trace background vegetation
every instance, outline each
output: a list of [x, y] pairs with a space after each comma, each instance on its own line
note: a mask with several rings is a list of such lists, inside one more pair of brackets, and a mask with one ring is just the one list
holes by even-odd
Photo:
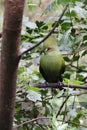
[[[24, 55], [19, 65], [18, 74], [17, 86], [16, 95], [15, 114], [14, 121], [14, 129], [21, 130], [49, 130], [83, 130], [87, 129], [86, 121], [87, 115], [87, 91], [85, 90], [73, 88], [73, 89], [67, 87], [66, 90], [67, 91], [56, 89], [55, 93], [52, 96], [51, 89], [45, 88], [41, 89], [34, 86], [37, 84], [44, 83], [44, 80], [39, 71], [39, 61], [41, 54], [39, 53], [43, 50], [42, 43], [40, 46]], [[32, 46], [38, 42], [50, 31], [54, 24], [57, 20], [66, 4], [69, 3], [69, 6], [66, 11], [61, 21], [58, 26], [53, 33], [54, 33], [58, 40], [58, 45], [60, 50], [63, 55], [66, 62], [66, 70], [63, 76], [63, 83], [70, 84], [81, 85], [87, 82], [86, 80], [87, 72], [87, 62], [86, 58], [87, 50], [87, 0], [61, 0], [63, 1], [57, 0], [52, 0], [44, 9], [38, 16], [38, 12], [36, 13], [37, 19], [35, 16], [34, 18], [30, 17], [32, 13], [35, 15], [35, 11], [41, 8], [44, 2], [40, 1], [36, 4], [34, 1], [27, 2], [27, 10], [24, 16], [23, 23], [23, 27], [21, 37], [21, 49], [24, 50]], [[31, 12], [29, 15], [27, 11]]]

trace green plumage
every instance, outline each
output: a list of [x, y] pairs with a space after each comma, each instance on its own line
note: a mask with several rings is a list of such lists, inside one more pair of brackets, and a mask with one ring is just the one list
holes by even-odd
[[57, 40], [55, 36], [53, 35], [51, 35], [43, 44], [43, 49], [46, 49], [50, 47], [53, 49], [58, 49]]
[[39, 68], [42, 75], [47, 82], [52, 83], [57, 83], [58, 81], [62, 81], [61, 73], [62, 74], [63, 74], [65, 70], [65, 62], [61, 54], [58, 50], [57, 42], [55, 42], [54, 36], [52, 36], [52, 40], [50, 37], [51, 41], [49, 43], [49, 37], [48, 40], [48, 45], [46, 40], [46, 42], [45, 42], [43, 46], [45, 47], [43, 48], [50, 48], [46, 53], [41, 56], [40, 61], [40, 68]]

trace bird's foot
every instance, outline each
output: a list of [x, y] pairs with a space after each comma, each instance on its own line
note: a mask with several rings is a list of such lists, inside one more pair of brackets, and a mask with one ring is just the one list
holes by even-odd
[[45, 84], [48, 85], [49, 83], [45, 81]]
[[59, 90], [63, 90], [64, 88], [63, 87], [63, 83], [59, 81], [57, 82], [59, 89]]
[[59, 87], [62, 87], [63, 85], [63, 83], [59, 81], [57, 83]]

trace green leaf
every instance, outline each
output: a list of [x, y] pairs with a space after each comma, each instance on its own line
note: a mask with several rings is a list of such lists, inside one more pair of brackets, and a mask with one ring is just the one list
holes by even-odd
[[42, 128], [38, 125], [39, 126], [34, 126], [33, 130], [42, 130]]
[[45, 23], [42, 21], [36, 21], [36, 24], [39, 29], [40, 27], [44, 26]]
[[28, 5], [27, 3], [29, 9], [31, 9], [31, 10], [36, 7], [37, 7], [37, 4], [34, 4], [31, 0], [29, 3], [28, 1]]
[[73, 61], [75, 61], [79, 60], [80, 56], [74, 56], [73, 59]]
[[19, 68], [18, 71], [18, 75], [22, 74], [24, 72], [23, 68]]
[[[49, 4], [45, 10], [42, 15], [55, 10], [56, 8], [57, 10], [58, 5], [65, 5], [69, 3], [72, 3], [73, 1], [73, 0], [55, 0]], [[75, 3], [75, 1], [80, 1], [78, 0], [74, 0]]]
[[87, 54], [87, 50], [85, 50], [82, 54], [81, 56], [85, 56]]
[[64, 83], [68, 83], [67, 84], [71, 81], [69, 79], [65, 78], [63, 78]]
[[32, 29], [33, 29], [37, 28], [36, 23], [27, 21], [23, 23], [25, 24], [24, 25], [29, 28]]
[[68, 113], [69, 116], [75, 118], [77, 115], [76, 109], [70, 109], [70, 111]]
[[[83, 94], [78, 97], [79, 101], [79, 102], [83, 102], [87, 104], [87, 93], [85, 93]], [[86, 90], [86, 92], [87, 92], [87, 91]]]
[[75, 118], [71, 121], [73, 125], [74, 126], [78, 127], [80, 123], [79, 118], [77, 117]]
[[76, 12], [72, 10], [71, 12], [69, 11], [68, 13], [67, 11], [65, 15], [69, 17], [71, 16], [72, 17], [76, 17]]
[[51, 3], [47, 6], [47, 7], [42, 14], [42, 15], [52, 11], [54, 10], [56, 6], [56, 2], [55, 1]]
[[37, 92], [41, 91], [40, 90], [39, 88], [32, 86], [27, 86], [27, 88], [26, 86], [27, 90], [31, 90]]
[[84, 84], [84, 82], [76, 80], [72, 80], [71, 82], [76, 85]]
[[32, 101], [34, 102], [39, 101], [41, 101], [41, 94], [38, 93], [34, 91], [30, 90], [29, 91], [27, 95], [27, 98]]
[[[83, 39], [86, 34], [87, 33], [81, 33], [78, 35], [77, 36], [75, 40], [75, 44], [78, 43], [79, 44]], [[77, 27], [78, 27], [78, 26], [77, 25]]]
[[66, 62], [70, 62], [71, 61], [69, 57], [63, 57]]
[[76, 12], [76, 13], [80, 15], [81, 18], [87, 18], [87, 11], [79, 6], [78, 5], [71, 9], [72, 10]]
[[57, 130], [67, 130], [68, 127], [68, 123], [64, 123], [64, 124], [56, 126]]
[[[62, 34], [62, 37], [60, 41], [59, 40], [59, 45], [62, 45], [62, 50], [66, 52], [67, 54], [67, 52], [71, 52], [71, 46], [72, 46], [74, 42], [74, 38], [70, 35], [71, 31], [71, 29], [67, 30], [64, 34], [63, 36]], [[60, 47], [61, 49], [61, 46]]]

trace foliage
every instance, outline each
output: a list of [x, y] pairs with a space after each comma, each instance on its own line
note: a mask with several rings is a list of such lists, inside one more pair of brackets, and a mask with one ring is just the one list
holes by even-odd
[[[39, 71], [39, 60], [41, 53], [43, 49], [42, 44], [40, 46], [23, 56], [19, 66], [18, 73], [18, 79], [17, 86], [18, 86], [16, 94], [16, 103], [15, 110], [14, 127], [18, 124], [23, 124], [21, 123], [28, 121], [26, 120], [31, 120], [31, 123], [28, 123], [16, 129], [21, 130], [30, 130], [28, 129], [37, 130], [46, 130], [44, 129], [51, 130], [75, 130], [84, 129], [85, 126], [84, 121], [86, 118], [87, 111], [86, 109], [87, 105], [86, 100], [86, 91], [81, 90], [77, 89], [73, 89], [67, 88], [61, 91], [57, 89], [54, 94], [51, 93], [51, 89], [44, 88], [44, 89], [35, 88], [34, 85], [35, 84], [43, 83], [44, 81]], [[58, 27], [57, 27], [53, 33], [55, 34], [58, 40], [58, 45], [61, 52], [64, 56], [64, 58], [66, 62], [66, 70], [63, 76], [63, 82], [69, 84], [82, 84], [84, 83], [84, 79], [86, 72], [87, 69], [86, 64], [80, 64], [80, 60], [87, 54], [87, 20], [87, 11], [86, 0], [61, 0], [63, 1], [58, 0], [54, 0], [46, 9], [43, 13], [44, 16], [44, 14], [49, 12], [50, 11], [55, 11], [59, 5], [63, 6], [69, 2], [70, 4]], [[24, 19], [24, 27], [21, 38], [21, 48], [24, 50], [34, 45], [42, 39], [53, 26], [56, 21], [56, 17], [53, 22], [50, 22], [50, 18], [49, 17], [49, 21], [39, 21], [31, 22], [26, 19], [25, 21]], [[32, 121], [32, 119], [36, 119], [37, 118], [39, 119]], [[60, 12], [63, 8], [64, 7], [61, 8], [60, 6]], [[30, 4], [33, 5], [35, 4]], [[45, 117], [44, 119], [42, 118]]]

